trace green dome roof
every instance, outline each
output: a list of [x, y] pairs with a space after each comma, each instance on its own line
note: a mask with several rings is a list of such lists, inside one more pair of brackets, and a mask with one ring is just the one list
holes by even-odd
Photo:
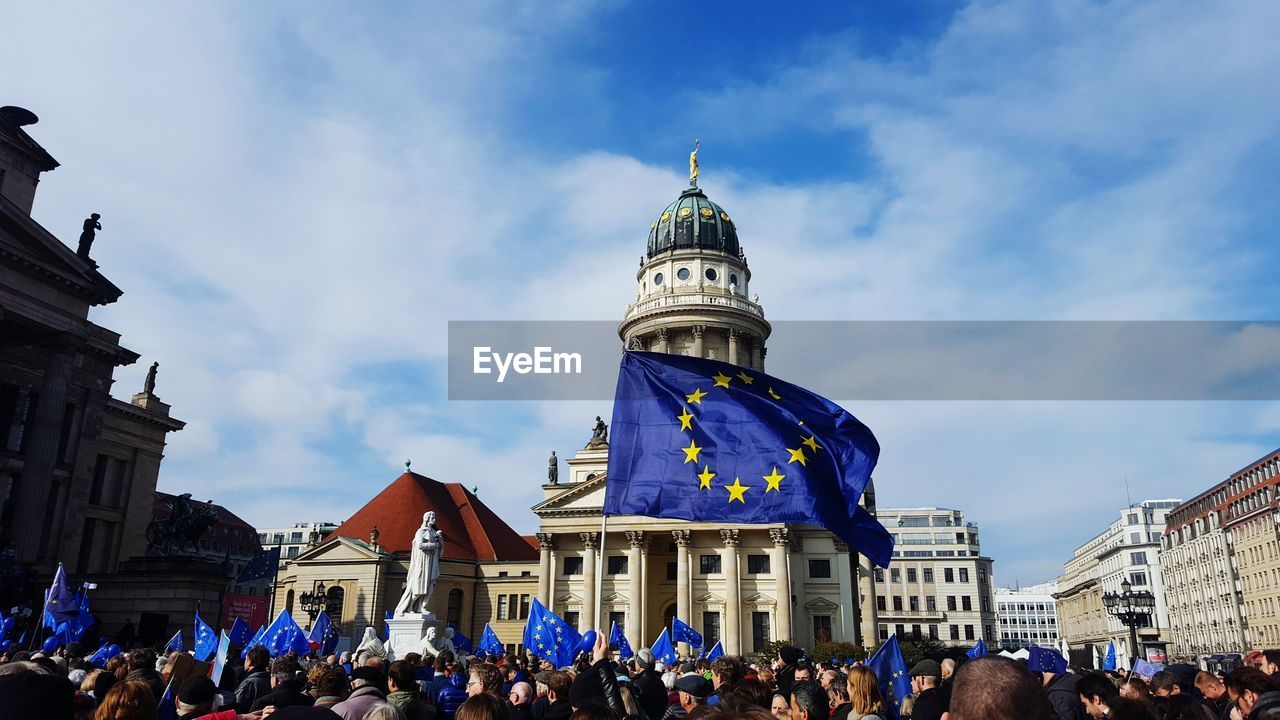
[[739, 258], [741, 253], [735, 226], [727, 213], [718, 205], [708, 199], [701, 189], [691, 186], [654, 221], [648, 240], [648, 257], [652, 258], [660, 253], [676, 249], [699, 249], [720, 251]]

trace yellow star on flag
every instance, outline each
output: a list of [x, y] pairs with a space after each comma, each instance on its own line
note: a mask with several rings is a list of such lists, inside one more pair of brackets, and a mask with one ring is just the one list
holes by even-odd
[[701, 404], [701, 399], [707, 395], [698, 387], [693, 394], [686, 395], [687, 402], [694, 404]]
[[719, 373], [712, 378], [715, 382], [715, 386], [718, 387], [730, 388], [730, 382], [732, 378], [721, 373]]
[[802, 441], [802, 444], [807, 446], [811, 448], [815, 453], [822, 448], [816, 443], [816, 436], [810, 436], [810, 437]]
[[724, 485], [723, 487], [730, 492], [729, 503], [733, 502], [735, 499], [745, 505], [745, 493], [750, 487], [742, 485], [739, 478], [735, 477], [735, 482], [731, 485]]
[[704, 466], [704, 471], [696, 476], [700, 481], [699, 489], [710, 489], [711, 485], [711, 480], [717, 475], [714, 473], [709, 471], [709, 466]]
[[807, 459], [802, 448], [793, 449], [787, 448], [787, 450], [791, 456], [787, 463], [798, 462], [805, 467]]
[[702, 448], [698, 447], [696, 444], [696, 440], [691, 439], [691, 445], [687, 448], [682, 448], [686, 456], [684, 462], [687, 463], [692, 462], [696, 463], [698, 459], [698, 455]]
[[736, 374], [743, 382], [745, 384], [752, 384], [755, 379], [748, 375], [744, 372], [740, 372]]
[[772, 398], [776, 400], [781, 400], [780, 396], [774, 391], [772, 387], [768, 388], [768, 393]]
[[771, 474], [762, 477], [767, 482], [766, 493], [771, 490], [776, 491], [780, 491], [780, 483], [785, 477], [785, 475], [779, 474], [775, 465], [772, 470]]
[[691, 422], [694, 417], [690, 412], [689, 414], [687, 407], [682, 410], [682, 414], [676, 418], [681, 421], [681, 430], [691, 430]]

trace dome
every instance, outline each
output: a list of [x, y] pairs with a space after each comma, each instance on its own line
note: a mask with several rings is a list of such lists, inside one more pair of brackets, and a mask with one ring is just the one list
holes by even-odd
[[708, 199], [700, 188], [690, 187], [653, 222], [648, 240], [648, 257], [652, 258], [660, 253], [677, 249], [699, 249], [723, 252], [735, 257], [740, 257], [740, 247], [734, 224], [723, 208]]

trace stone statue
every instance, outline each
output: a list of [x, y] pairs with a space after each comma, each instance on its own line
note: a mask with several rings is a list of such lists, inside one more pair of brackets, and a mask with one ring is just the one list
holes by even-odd
[[377, 637], [377, 633], [373, 627], [370, 626], [365, 629], [363, 638], [353, 654], [354, 657], [359, 658], [362, 653], [367, 653], [379, 656], [385, 660], [388, 656], [386, 648], [382, 641]]
[[154, 396], [156, 377], [159, 362], [153, 362], [146, 376], [144, 383], [144, 393], [149, 396]]
[[77, 251], [77, 255], [83, 259], [89, 260], [91, 246], [95, 239], [96, 231], [102, 229], [102, 225], [99, 221], [100, 217], [99, 213], [92, 213], [90, 217], [84, 220], [82, 233], [79, 238], [79, 243]]
[[607, 438], [608, 428], [600, 416], [597, 416], [591, 439], [589, 441], [586, 448], [608, 447]]
[[426, 606], [434, 590], [440, 571], [440, 559], [443, 547], [443, 534], [436, 528], [434, 511], [427, 511], [423, 517], [423, 523], [415, 533], [407, 577], [405, 590], [396, 607], [396, 614], [422, 614], [426, 612]]
[[148, 543], [147, 551], [165, 555], [182, 554], [189, 544], [193, 553], [197, 551], [200, 540], [217, 521], [217, 512], [211, 500], [201, 504], [192, 504], [190, 492], [168, 499], [170, 512], [166, 518], [153, 521], [146, 528], [145, 535]]
[[689, 159], [689, 178], [691, 187], [696, 187], [699, 174], [699, 165], [697, 156], [700, 143], [700, 139], [695, 139], [695, 149], [691, 153]]
[[446, 651], [450, 652], [457, 658], [458, 652], [452, 640], [454, 632], [452, 628], [445, 628], [442, 637], [439, 626], [433, 625], [427, 629], [425, 636], [420, 641], [419, 652], [425, 657], [435, 657]]
[[558, 459], [554, 450], [553, 450], [549, 459], [548, 474], [548, 483], [552, 485], [558, 484]]

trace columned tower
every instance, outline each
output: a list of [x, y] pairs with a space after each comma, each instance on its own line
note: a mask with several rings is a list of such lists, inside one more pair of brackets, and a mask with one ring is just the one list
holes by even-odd
[[734, 224], [728, 213], [697, 187], [696, 154], [691, 159], [690, 186], [652, 222], [646, 252], [636, 276], [639, 289], [635, 303], [629, 305], [618, 333], [628, 348], [672, 353], [719, 360], [763, 371], [767, 339], [772, 329], [755, 297], [749, 294], [751, 276]]

